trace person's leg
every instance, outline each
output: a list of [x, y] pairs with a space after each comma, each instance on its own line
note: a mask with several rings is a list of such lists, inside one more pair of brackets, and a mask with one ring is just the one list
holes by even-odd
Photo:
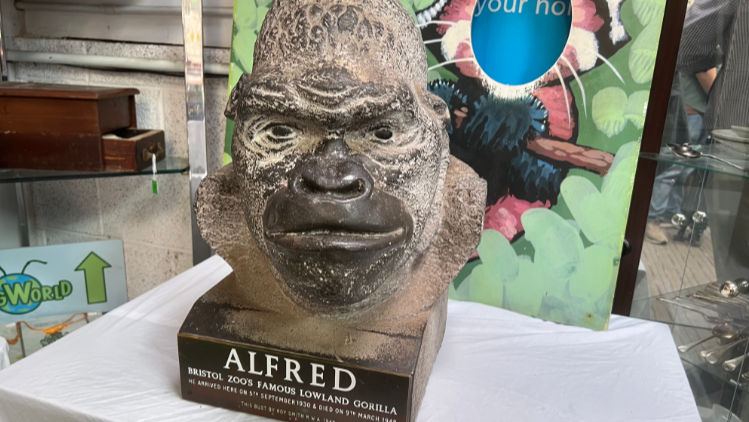
[[703, 123], [703, 116], [699, 114], [693, 114], [687, 116], [688, 125], [689, 127], [690, 141], [691, 144], [705, 144], [707, 140], [707, 135], [708, 135]]
[[679, 174], [675, 178], [673, 186], [670, 190], [666, 208], [663, 215], [663, 220], [669, 220], [676, 214], [683, 214], [682, 207], [684, 200], [685, 184], [690, 175], [693, 173], [694, 169], [686, 166], [678, 166], [681, 167]]
[[[707, 227], [709, 220], [705, 218], [700, 224], [694, 224], [693, 217], [697, 211], [705, 211], [704, 200], [703, 194], [701, 189], [704, 177], [704, 172], [698, 170], [695, 177], [690, 179], [692, 186], [686, 186], [694, 193], [683, 202], [681, 206], [687, 216], [689, 222], [693, 229], [690, 245], [698, 247], [701, 245], [701, 238], [702, 234]], [[690, 135], [690, 143], [693, 144], [703, 145], [707, 143], [708, 133], [704, 126], [704, 120], [702, 115], [696, 114], [692, 114], [687, 116], [688, 120]]]
[[[670, 193], [679, 174], [682, 166], [668, 165], [665, 170], [656, 176], [651, 199], [648, 221], [646, 228], [645, 237], [648, 241], [659, 244], [668, 243], [664, 231], [658, 226], [658, 221], [664, 219], [669, 200]], [[685, 143], [689, 138], [689, 132], [685, 104], [681, 92], [679, 72], [676, 72], [672, 82], [672, 88], [663, 131], [661, 148], [665, 148], [668, 143]], [[659, 163], [659, 170], [663, 164]]]
[[[674, 215], [678, 213], [682, 213], [682, 205], [684, 198], [684, 194], [685, 182], [694, 169], [684, 166], [680, 166], [681, 170], [674, 180], [673, 185], [669, 192], [667, 203], [661, 219], [668, 220]], [[700, 144], [706, 141], [707, 135], [703, 125], [703, 120], [701, 115], [697, 114], [687, 115], [689, 131], [690, 144]]]
[[[693, 205], [687, 207], [687, 210], [692, 210], [689, 212], [702, 211], [706, 210], [704, 195], [702, 195], [702, 184], [705, 177], [704, 171], [699, 171], [694, 175], [697, 176], [691, 179], [691, 183], [695, 183], [694, 189], [697, 194], [692, 198], [685, 198], [685, 201], [689, 202]], [[690, 135], [692, 143], [704, 145], [708, 143], [708, 132], [704, 125], [704, 115], [692, 115], [689, 120], [690, 128]], [[684, 203], [681, 208], [683, 208], [688, 204]], [[697, 135], [691, 136], [692, 131]]]
[[663, 220], [666, 215], [666, 211], [669, 204], [669, 196], [678, 177], [679, 178], [684, 167], [679, 165], [671, 164], [660, 174], [655, 177], [649, 211], [648, 220], [652, 221], [657, 220]]
[[665, 219], [667, 210], [669, 207], [669, 200], [676, 181], [681, 174], [684, 166], [675, 165], [671, 164], [663, 172], [656, 176], [654, 183], [645, 235], [646, 240], [658, 244], [667, 244], [667, 238], [664, 232], [659, 226], [659, 222]]

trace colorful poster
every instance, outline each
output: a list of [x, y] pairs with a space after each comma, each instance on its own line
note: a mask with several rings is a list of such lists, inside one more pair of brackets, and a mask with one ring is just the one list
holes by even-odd
[[0, 250], [0, 324], [36, 319], [44, 317], [85, 312], [107, 312], [127, 302], [128, 298], [125, 271], [123, 244], [121, 240], [106, 241]]
[[[666, 0], [401, 0], [421, 29], [429, 62], [429, 89], [447, 102], [451, 115], [451, 153], [471, 166], [489, 184], [485, 228], [479, 248], [450, 287], [451, 299], [474, 301], [557, 322], [603, 330], [609, 321], [639, 147], [646, 112]], [[503, 53], [509, 66], [516, 66], [521, 52], [524, 62], [533, 61], [546, 70], [529, 80], [511, 80], [503, 85], [487, 75], [475, 57], [472, 30], [485, 33], [492, 25], [478, 19], [482, 16], [507, 23], [505, 38], [476, 38], [475, 45], [526, 43], [529, 47]], [[253, 46], [271, 0], [235, 0], [230, 87], [243, 72], [251, 72]], [[564, 45], [545, 31], [554, 15], [570, 30]], [[545, 57], [556, 48], [560, 50], [550, 69], [532, 53], [543, 50]], [[227, 129], [226, 152], [230, 151], [232, 124]]]

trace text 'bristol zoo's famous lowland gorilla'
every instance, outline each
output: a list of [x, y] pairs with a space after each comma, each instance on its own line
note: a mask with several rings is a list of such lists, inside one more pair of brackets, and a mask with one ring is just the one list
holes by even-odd
[[232, 149], [233, 163], [209, 175], [200, 186], [195, 207], [202, 236], [235, 271], [196, 303], [205, 311], [185, 324], [212, 324], [231, 340], [401, 372], [416, 371], [413, 406], [417, 408], [445, 330], [447, 287], [480, 242], [486, 191], [485, 183], [469, 167], [449, 155], [447, 104], [427, 90], [427, 60], [419, 30], [398, 0], [276, 0], [264, 21], [255, 47], [253, 73], [243, 75], [231, 94], [225, 115], [236, 121]]

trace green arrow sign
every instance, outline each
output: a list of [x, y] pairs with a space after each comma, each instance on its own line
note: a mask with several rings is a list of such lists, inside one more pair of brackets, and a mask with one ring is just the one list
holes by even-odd
[[75, 271], [84, 271], [87, 299], [89, 304], [102, 303], [107, 301], [104, 269], [112, 266], [92, 251], [78, 266]]

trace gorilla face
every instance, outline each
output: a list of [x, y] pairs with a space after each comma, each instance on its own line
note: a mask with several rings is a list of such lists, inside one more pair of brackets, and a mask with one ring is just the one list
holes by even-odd
[[[404, 9], [397, 2], [383, 1], [384, 7], [368, 9], [395, 16], [406, 33], [406, 42], [391, 35], [358, 30], [363, 24], [370, 28], [384, 27], [357, 6], [342, 7], [333, 1], [314, 1], [307, 7], [271, 9], [258, 39], [253, 75], [244, 74], [233, 90], [226, 115], [235, 120], [232, 152], [247, 222], [256, 243], [272, 262], [284, 292], [299, 305], [314, 312], [340, 313], [361, 309], [385, 300], [404, 279], [397, 272], [425, 250], [434, 235], [440, 216], [442, 191], [449, 158], [446, 103], [426, 91], [426, 59], [418, 32]], [[331, 36], [325, 37], [331, 58], [310, 50], [321, 46], [299, 42], [302, 35], [289, 32], [307, 28], [315, 34], [312, 18], [328, 24]], [[383, 43], [382, 49], [369, 38], [378, 35]], [[329, 18], [333, 12], [341, 15], [337, 19]]]
[[[341, 308], [368, 301], [414, 253], [423, 248], [435, 233], [424, 230], [435, 211], [435, 195], [443, 178], [447, 154], [447, 136], [434, 110], [423, 108], [414, 90], [406, 84], [365, 83], [352, 79], [346, 69], [328, 69], [335, 79], [316, 86], [302, 80], [280, 85], [276, 78], [244, 77], [231, 96], [240, 99], [245, 111], [237, 116], [233, 149], [235, 171], [242, 191], [246, 217], [254, 238], [273, 263], [289, 296], [301, 304], [317, 304], [327, 308]], [[444, 104], [429, 97], [438, 106]]]

